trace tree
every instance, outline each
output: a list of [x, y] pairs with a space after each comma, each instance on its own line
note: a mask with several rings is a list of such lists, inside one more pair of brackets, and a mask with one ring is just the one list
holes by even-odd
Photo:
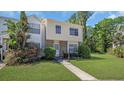
[[114, 19], [108, 18], [104, 19], [96, 24], [95, 26], [95, 30], [93, 36], [92, 36], [94, 40], [95, 38], [95, 44], [96, 50], [103, 51], [103, 52], [107, 52], [107, 49], [112, 47], [113, 43], [113, 42], [117, 44], [121, 44], [119, 43], [123, 40], [122, 33], [121, 33], [117, 31], [118, 25], [123, 23], [124, 21], [124, 17], [122, 16], [116, 18]]
[[17, 39], [17, 34], [19, 30], [18, 29], [18, 22], [16, 23], [10, 20], [6, 20], [6, 24], [4, 25], [7, 25], [8, 29], [7, 31], [6, 31], [9, 36], [9, 40], [8, 38], [5, 42], [9, 45], [8, 46], [12, 48], [10, 49], [14, 49], [19, 46], [16, 45], [18, 45], [17, 42], [18, 44]]
[[95, 30], [94, 27], [88, 26], [87, 27], [87, 44], [85, 45], [88, 45], [89, 49], [90, 47], [91, 52], [95, 52], [95, 45], [96, 41], [94, 35], [93, 35]]
[[88, 11], [79, 11], [75, 13], [69, 18], [71, 19], [67, 20], [72, 23], [78, 24], [82, 26], [83, 32], [83, 40], [85, 41], [87, 38], [87, 30], [86, 23], [88, 19], [92, 16], [94, 12]]
[[6, 24], [8, 28], [8, 30], [6, 31], [8, 34], [10, 39], [8, 40], [7, 41], [8, 45], [11, 46], [12, 49], [23, 49], [25, 47], [27, 39], [31, 37], [30, 36], [25, 34], [29, 31], [29, 29], [26, 14], [25, 16], [25, 12], [22, 11], [20, 15], [20, 20], [18, 22], [14, 22], [10, 20], [6, 20]]
[[22, 28], [19, 34], [19, 35], [23, 37], [22, 40], [23, 38], [22, 47], [23, 48], [24, 48], [26, 44], [26, 40], [30, 37], [25, 34], [28, 32], [29, 32], [29, 28], [28, 24], [27, 17], [24, 11], [21, 11], [20, 16], [20, 20], [21, 28]]
[[76, 16], [76, 13], [74, 13], [69, 19], [68, 21], [71, 23], [76, 24], [78, 24], [78, 20]]
[[79, 45], [78, 49], [78, 53], [79, 57], [83, 58], [87, 58], [86, 59], [91, 57], [90, 52], [90, 48], [86, 45], [83, 43]]
[[123, 36], [124, 28], [124, 24], [121, 24], [117, 25], [117, 30], [115, 34], [114, 32], [113, 40], [113, 44], [116, 46], [122, 46], [124, 41], [124, 34]]
[[113, 21], [113, 19], [109, 18], [110, 19], [105, 19], [96, 24], [95, 27], [96, 33], [100, 34], [99, 35], [98, 38], [102, 40], [95, 42], [98, 43], [103, 44], [101, 45], [103, 48], [103, 52], [107, 52], [107, 48], [111, 47], [112, 46], [113, 34], [115, 30], [114, 24], [115, 25]]
[[115, 24], [117, 25], [123, 23], [124, 21], [124, 16], [120, 16], [118, 17], [113, 19]]

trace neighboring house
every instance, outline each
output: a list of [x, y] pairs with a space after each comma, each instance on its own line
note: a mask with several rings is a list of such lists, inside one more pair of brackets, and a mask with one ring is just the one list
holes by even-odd
[[[28, 34], [30, 35], [30, 39], [27, 41], [30, 42], [35, 43], [40, 49], [41, 47], [41, 34], [40, 36], [41, 32], [41, 27], [40, 29], [41, 25], [40, 27], [41, 23], [41, 20], [35, 16], [28, 16], [28, 21], [30, 28], [30, 32]], [[1, 52], [0, 53], [1, 54], [3, 55], [5, 50], [6, 52], [7, 48], [7, 47], [5, 43], [4, 44], [4, 40], [5, 38], [9, 38], [9, 37], [5, 31], [7, 30], [7, 25], [5, 25], [6, 21], [4, 20], [10, 19], [15, 22], [19, 21], [16, 19], [4, 17], [0, 17], [0, 44], [3, 45], [3, 49], [2, 47], [3, 53], [0, 49]]]
[[42, 36], [43, 48], [50, 46], [55, 48], [56, 50], [56, 56], [63, 56], [64, 53], [73, 53], [77, 52], [78, 46], [82, 41], [82, 35], [83, 37], [81, 26], [74, 24], [64, 22], [60, 22], [55, 20], [49, 19], [43, 19], [42, 22]]
[[28, 35], [30, 35], [30, 37], [27, 42], [31, 42], [36, 44], [38, 47], [38, 48], [42, 48], [42, 39], [41, 35], [42, 29], [41, 23], [41, 19], [37, 18], [39, 17], [33, 16], [28, 16], [28, 22], [30, 27], [30, 31], [29, 31]]
[[[30, 32], [26, 33], [31, 36], [30, 37], [27, 42], [34, 43], [39, 47], [39, 49], [43, 50], [45, 47], [49, 47], [50, 46], [55, 48], [56, 50], [56, 56], [63, 56], [65, 52], [66, 53], [76, 53], [79, 45], [82, 41], [83, 32], [81, 28], [81, 26], [74, 24], [64, 22], [60, 22], [55, 20], [49, 19], [40, 19], [35, 16], [28, 16], [28, 21], [30, 28]], [[8, 29], [5, 27], [7, 29], [3, 29], [4, 31]]]
[[2, 59], [4, 54], [4, 53], [7, 49], [6, 42], [5, 44], [4, 39], [8, 38], [8, 36], [6, 32], [5, 31], [7, 30], [7, 26], [6, 25], [5, 26], [6, 22], [5, 20], [9, 20], [10, 19], [15, 22], [17, 22], [17, 20], [12, 18], [4, 17], [0, 17], [0, 44], [3, 46], [0, 50], [0, 59]]

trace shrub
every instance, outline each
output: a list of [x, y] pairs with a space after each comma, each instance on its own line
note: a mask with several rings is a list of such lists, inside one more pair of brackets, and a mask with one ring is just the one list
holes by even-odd
[[113, 49], [109, 50], [109, 54], [110, 53], [118, 57], [123, 58], [124, 58], [124, 47], [120, 46], [121, 47], [111, 48]]
[[114, 55], [114, 53], [115, 49], [113, 48], [108, 48], [107, 51], [107, 53]]
[[124, 47], [118, 47], [114, 49], [114, 55], [118, 56], [116, 57], [124, 58]]
[[6, 56], [4, 60], [4, 63], [8, 65], [11, 65], [15, 64], [17, 59], [16, 59], [14, 51], [8, 50], [10, 51], [6, 52], [5, 56], [6, 54]]
[[90, 52], [90, 50], [88, 46], [84, 44], [80, 44], [82, 45], [79, 45], [78, 50], [79, 57], [84, 58], [90, 58], [91, 57]]
[[53, 59], [55, 56], [56, 51], [55, 48], [51, 47], [48, 47], [44, 49], [44, 51], [46, 59]]
[[30, 63], [36, 60], [37, 56], [37, 48], [32, 48], [30, 49], [26, 48], [22, 50], [17, 49], [19, 50], [11, 50], [7, 51], [5, 55], [6, 55], [4, 62], [5, 63], [8, 65], [13, 65], [23, 63]]

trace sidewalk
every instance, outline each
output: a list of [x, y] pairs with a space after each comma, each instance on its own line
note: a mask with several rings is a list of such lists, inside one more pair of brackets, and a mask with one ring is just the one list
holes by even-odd
[[82, 80], [98, 80], [96, 78], [81, 70], [77, 67], [68, 62], [64, 60], [65, 61], [61, 62], [64, 66], [78, 77]]

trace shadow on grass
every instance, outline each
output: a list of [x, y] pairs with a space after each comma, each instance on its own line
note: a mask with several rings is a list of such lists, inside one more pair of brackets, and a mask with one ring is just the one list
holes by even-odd
[[52, 60], [41, 60], [31, 63], [31, 65], [35, 65], [43, 63], [49, 63], [56, 64], [60, 64], [60, 62], [56, 62]]
[[105, 59], [105, 58], [93, 56], [89, 59], [92, 60], [101, 60]]

